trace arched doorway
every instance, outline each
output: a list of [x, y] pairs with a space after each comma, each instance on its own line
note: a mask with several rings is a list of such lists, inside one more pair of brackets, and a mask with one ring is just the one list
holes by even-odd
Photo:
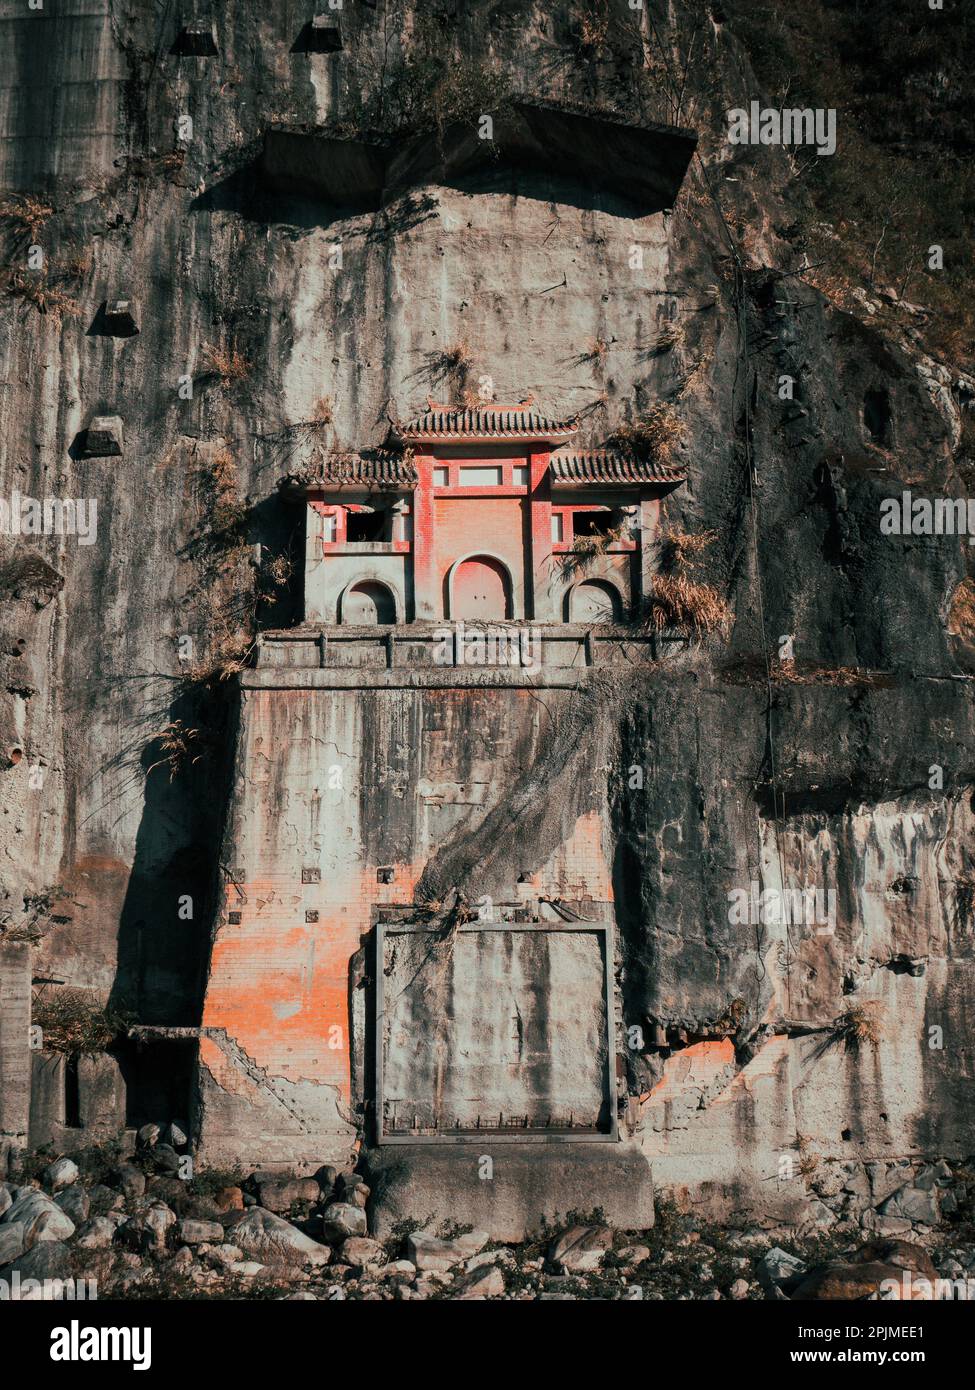
[[396, 609], [394, 596], [388, 586], [376, 581], [360, 581], [350, 586], [342, 596], [340, 622], [349, 625], [391, 625], [396, 623]]
[[582, 624], [603, 623], [618, 623], [622, 621], [622, 602], [618, 590], [607, 581], [595, 579], [581, 582], [572, 588], [566, 598], [566, 618], [569, 622]]
[[451, 572], [448, 585], [449, 595], [450, 617], [454, 619], [485, 620], [503, 620], [511, 617], [511, 584], [507, 569], [501, 561], [489, 555], [475, 555], [458, 562]]

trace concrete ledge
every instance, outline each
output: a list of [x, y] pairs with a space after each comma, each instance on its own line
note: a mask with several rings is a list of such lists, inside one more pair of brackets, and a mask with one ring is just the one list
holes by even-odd
[[331, 689], [396, 688], [409, 689], [432, 688], [452, 689], [463, 688], [577, 688], [587, 683], [587, 669], [541, 668], [531, 670], [522, 668], [485, 668], [470, 669], [447, 667], [432, 669], [373, 669], [365, 667], [335, 668], [277, 668], [269, 667], [243, 671], [240, 677], [241, 686], [246, 689]]
[[[565, 1218], [569, 1211], [585, 1213], [601, 1207], [607, 1223], [619, 1229], [646, 1229], [654, 1224], [653, 1171], [641, 1150], [633, 1145], [564, 1143], [542, 1146], [495, 1145], [487, 1135], [482, 1145], [373, 1148], [364, 1155], [366, 1179], [372, 1190], [369, 1213], [371, 1233], [380, 1240], [392, 1234], [394, 1225], [408, 1218], [428, 1224], [432, 1232], [444, 1221], [474, 1225], [498, 1240], [517, 1241]], [[493, 1176], [483, 1177], [486, 1156], [493, 1162]]]

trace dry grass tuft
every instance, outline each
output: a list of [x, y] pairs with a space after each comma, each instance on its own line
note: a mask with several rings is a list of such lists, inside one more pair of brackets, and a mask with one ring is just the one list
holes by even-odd
[[469, 370], [473, 362], [473, 357], [468, 344], [465, 340], [458, 340], [443, 349], [439, 355], [437, 364], [439, 371], [443, 374], [463, 374]]
[[[246, 669], [255, 645], [252, 637], [246, 631], [226, 632], [217, 642], [210, 656], [195, 663], [186, 670], [185, 680], [190, 684], [202, 687], [228, 680]], [[205, 746], [195, 760], [206, 755]], [[176, 775], [171, 771], [170, 781]]]
[[606, 355], [609, 349], [609, 345], [604, 338], [596, 338], [591, 340], [585, 352], [580, 355], [579, 361], [592, 363], [601, 362]]
[[618, 426], [609, 443], [629, 449], [639, 456], [653, 459], [664, 464], [669, 463], [686, 436], [686, 426], [670, 403], [660, 403], [652, 407], [635, 421]]
[[34, 1004], [32, 1011], [32, 1024], [41, 1028], [43, 1050], [73, 1055], [90, 1055], [104, 1051], [111, 1046], [132, 1020], [127, 1014], [96, 1004], [90, 995], [80, 989], [64, 988], [41, 996]]
[[667, 571], [682, 571], [695, 566], [704, 550], [717, 539], [717, 531], [713, 530], [697, 533], [689, 533], [670, 528], [663, 532], [658, 543], [661, 551], [661, 565]]
[[948, 617], [948, 630], [951, 635], [962, 638], [969, 642], [975, 642], [975, 580], [966, 577], [958, 586], [953, 594]]
[[649, 349], [652, 355], [657, 355], [683, 347], [685, 342], [685, 330], [683, 324], [676, 321], [666, 322]]
[[879, 1008], [878, 1004], [866, 1004], [851, 1007], [835, 1019], [831, 1029], [832, 1040], [843, 1043], [848, 1051], [855, 1053], [868, 1044], [875, 1049], [879, 1046], [881, 1034]]
[[6, 278], [7, 293], [35, 307], [40, 314], [49, 316], [59, 327], [65, 317], [77, 317], [81, 312], [79, 304], [60, 287], [49, 282], [45, 275], [35, 275], [21, 271], [11, 271]]
[[53, 206], [35, 195], [28, 194], [6, 199], [0, 205], [0, 216], [21, 230], [27, 232], [32, 239], [36, 238], [54, 212]]
[[731, 619], [730, 607], [713, 586], [692, 581], [684, 574], [658, 574], [653, 581], [653, 589], [647, 600], [644, 622], [655, 631], [679, 631], [696, 640], [726, 629]]
[[820, 1161], [820, 1156], [810, 1151], [810, 1137], [797, 1132], [794, 1146], [799, 1155], [799, 1161], [797, 1167], [799, 1174], [804, 1177], [808, 1176], [818, 1168]]
[[162, 755], [147, 768], [147, 778], [155, 768], [168, 767], [170, 783], [185, 770], [199, 762], [207, 753], [207, 736], [203, 730], [186, 726], [183, 721], [178, 719], [169, 723], [152, 736]]
[[770, 677], [772, 685], [822, 686], [850, 689], [875, 688], [890, 688], [893, 677], [887, 672], [852, 667], [832, 666], [821, 663], [772, 660], [767, 667], [765, 658], [758, 654], [749, 654], [734, 659], [719, 670], [720, 679], [729, 684], [764, 685]]
[[580, 17], [574, 36], [577, 48], [583, 55], [592, 55], [606, 45], [609, 35], [610, 21], [608, 13], [600, 10], [595, 6], [589, 6]]
[[253, 364], [235, 347], [215, 347], [209, 344], [203, 344], [203, 357], [211, 373], [217, 375], [224, 386], [245, 380], [250, 374]]
[[800, 667], [796, 662], [773, 660], [771, 664], [771, 678], [774, 684], [788, 684], [805, 686], [822, 685], [845, 688], [881, 685], [886, 682], [885, 673], [875, 672], [860, 668], [811, 664]]
[[94, 257], [91, 248], [84, 248], [57, 264], [57, 269], [66, 280], [78, 281], [83, 280], [92, 268]]

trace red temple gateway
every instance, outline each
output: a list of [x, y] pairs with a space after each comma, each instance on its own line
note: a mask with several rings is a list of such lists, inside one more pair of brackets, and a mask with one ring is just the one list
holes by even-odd
[[573, 448], [579, 420], [545, 417], [530, 397], [512, 405], [489, 403], [467, 410], [429, 401], [423, 413], [394, 431], [401, 449], [325, 455], [320, 473], [304, 482], [308, 519], [305, 574], [305, 623], [353, 627], [465, 621], [603, 624], [626, 623], [649, 588], [652, 549], [662, 498], [685, 479], [685, 470], [613, 450], [586, 451]]

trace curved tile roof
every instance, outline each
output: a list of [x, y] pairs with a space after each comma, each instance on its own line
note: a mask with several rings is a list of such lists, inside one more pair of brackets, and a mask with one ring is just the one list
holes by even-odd
[[386, 488], [413, 488], [419, 479], [412, 458], [402, 453], [390, 450], [375, 450], [366, 452], [322, 453], [318, 464], [302, 475], [302, 483], [305, 488], [345, 486], [360, 486]]
[[614, 485], [678, 483], [686, 479], [686, 468], [679, 464], [639, 458], [613, 450], [579, 451], [560, 450], [553, 453], [550, 459], [550, 474], [552, 483]]
[[534, 408], [534, 399], [530, 396], [524, 400], [512, 405], [489, 403], [471, 409], [440, 404], [428, 399], [426, 410], [412, 420], [397, 427], [398, 437], [410, 441], [491, 440], [508, 440], [560, 442], [571, 437], [578, 429], [577, 419], [557, 420], [542, 414]]

